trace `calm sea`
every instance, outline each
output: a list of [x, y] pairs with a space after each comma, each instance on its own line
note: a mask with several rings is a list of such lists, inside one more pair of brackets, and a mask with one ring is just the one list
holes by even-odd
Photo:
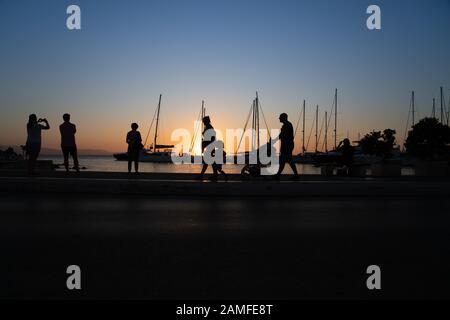
[[[80, 165], [84, 171], [120, 172], [127, 172], [127, 162], [117, 161], [111, 156], [80, 156]], [[201, 170], [201, 165], [180, 165], [153, 163], [140, 163], [140, 172], [147, 172], [170, 173], [199, 173]], [[311, 165], [296, 164], [300, 174], [320, 174], [320, 169]], [[237, 165], [230, 164], [222, 166], [226, 173], [234, 173], [239, 174], [243, 166], [241, 165]], [[61, 165], [61, 171], [63, 168], [63, 160], [62, 156], [46, 156], [44, 155], [39, 158], [42, 160], [52, 160], [56, 164]], [[291, 169], [287, 165], [284, 174], [292, 174]], [[210, 167], [207, 172], [213, 172]], [[70, 162], [72, 164], [71, 159]]]

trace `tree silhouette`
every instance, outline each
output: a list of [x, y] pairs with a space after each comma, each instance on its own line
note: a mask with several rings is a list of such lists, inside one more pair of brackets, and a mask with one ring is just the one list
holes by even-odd
[[381, 131], [374, 131], [370, 133], [365, 135], [360, 141], [360, 145], [363, 153], [366, 154], [381, 156], [384, 158], [390, 158], [392, 155], [392, 151], [394, 147], [396, 139], [395, 138], [396, 131], [392, 129], [385, 129], [382, 134]]
[[424, 118], [414, 126], [412, 130], [408, 132], [408, 136], [405, 142], [406, 152], [417, 157], [431, 159], [441, 158], [450, 155], [450, 150], [449, 146], [450, 140], [450, 127], [441, 123], [436, 118]]

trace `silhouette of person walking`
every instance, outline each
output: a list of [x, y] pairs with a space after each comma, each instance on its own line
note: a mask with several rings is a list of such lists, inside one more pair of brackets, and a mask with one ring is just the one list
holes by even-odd
[[128, 132], [126, 138], [126, 142], [128, 145], [128, 173], [131, 173], [132, 169], [132, 163], [134, 162], [135, 173], [138, 173], [139, 167], [139, 159], [140, 153], [143, 148], [141, 135], [139, 131], [136, 131], [139, 127], [137, 123], [132, 123], [131, 128], [132, 130]]
[[75, 140], [76, 128], [75, 124], [72, 124], [70, 121], [71, 115], [66, 113], [63, 117], [64, 122], [59, 126], [61, 137], [61, 147], [63, 154], [64, 160], [64, 164], [66, 172], [69, 172], [69, 155], [71, 155], [73, 159], [75, 169], [78, 174], [80, 171], [79, 167], [79, 163], [77, 153], [77, 148]]
[[221, 161], [217, 162], [215, 161], [212, 165], [213, 171], [213, 175], [211, 179], [211, 180], [216, 181], [218, 180], [218, 175], [219, 173], [224, 177], [225, 181], [228, 181], [228, 177], [224, 171], [223, 170], [223, 163], [225, 163], [226, 155], [226, 153], [224, 149], [224, 145], [223, 141], [217, 141], [218, 147], [218, 148], [213, 150], [212, 152], [212, 156], [215, 157], [217, 151], [222, 153], [222, 158], [218, 159]]
[[279, 179], [281, 174], [283, 171], [286, 163], [288, 163], [294, 173], [293, 179], [298, 179], [299, 177], [296, 166], [293, 161], [292, 153], [294, 148], [294, 132], [292, 124], [288, 120], [288, 116], [286, 113], [282, 113], [279, 117], [280, 121], [283, 125], [280, 132], [279, 138], [281, 142], [280, 155], [280, 160], [278, 173], [274, 177], [274, 179]]
[[28, 155], [28, 175], [36, 175], [35, 169], [36, 165], [37, 159], [41, 150], [42, 138], [41, 131], [50, 129], [47, 119], [37, 119], [37, 117], [34, 113], [29, 116], [29, 120], [27, 124], [27, 138], [26, 147]]
[[[209, 116], [205, 116], [202, 120], [204, 125], [204, 130], [202, 134], [203, 139], [202, 142], [202, 152], [204, 152], [207, 147], [213, 142], [215, 141], [216, 137], [216, 133], [213, 126], [212, 127], [211, 121]], [[203, 157], [203, 166], [200, 175], [195, 179], [199, 180], [202, 180], [206, 171], [208, 167], [208, 166]], [[217, 177], [217, 172], [215, 168], [213, 167], [214, 174], [213, 177]]]

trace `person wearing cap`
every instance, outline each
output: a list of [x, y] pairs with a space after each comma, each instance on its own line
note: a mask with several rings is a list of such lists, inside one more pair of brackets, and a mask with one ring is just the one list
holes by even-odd
[[279, 117], [280, 121], [283, 125], [280, 132], [279, 138], [281, 143], [280, 154], [279, 168], [278, 172], [274, 177], [274, 179], [279, 179], [281, 174], [283, 171], [286, 163], [288, 163], [292, 169], [294, 173], [293, 179], [298, 179], [299, 177], [296, 166], [294, 164], [292, 155], [294, 147], [294, 134], [293, 125], [288, 120], [288, 116], [286, 113], [282, 113]]

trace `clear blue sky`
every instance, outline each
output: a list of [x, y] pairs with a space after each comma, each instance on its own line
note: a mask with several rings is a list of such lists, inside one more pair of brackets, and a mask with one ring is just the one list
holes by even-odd
[[[45, 147], [58, 146], [57, 126], [63, 112], [70, 112], [79, 128], [78, 147], [117, 150], [123, 148], [123, 136], [132, 121], [140, 122], [143, 133], [147, 130], [159, 93], [163, 94], [163, 121], [166, 137], [174, 128], [185, 127], [191, 129], [202, 99], [206, 100], [208, 112], [219, 129], [242, 127], [255, 91], [259, 90], [264, 110], [271, 126], [280, 127], [276, 117], [282, 111], [290, 114], [292, 122], [296, 122], [301, 101], [306, 98], [308, 106], [308, 122], [312, 121], [314, 105], [319, 104], [322, 111], [330, 110], [334, 88], [338, 87], [341, 104], [339, 137], [345, 137], [348, 130], [352, 138], [374, 129], [395, 128], [402, 139], [409, 106], [410, 93], [414, 88], [417, 97], [418, 117], [431, 113], [432, 97], [439, 98], [439, 87], [444, 85], [448, 103], [450, 92], [450, 0], [419, 1], [311, 0], [306, 1], [274, 0], [161, 0], [155, 1], [133, 0], [39, 0], [0, 0], [0, 144], [22, 144], [25, 140], [25, 125], [29, 112], [48, 117], [54, 128], [44, 136]], [[82, 11], [82, 31], [66, 30], [66, 9], [69, 4], [78, 4]], [[366, 27], [366, 8], [371, 4], [380, 5], [382, 12], [382, 31], [369, 31]]]

